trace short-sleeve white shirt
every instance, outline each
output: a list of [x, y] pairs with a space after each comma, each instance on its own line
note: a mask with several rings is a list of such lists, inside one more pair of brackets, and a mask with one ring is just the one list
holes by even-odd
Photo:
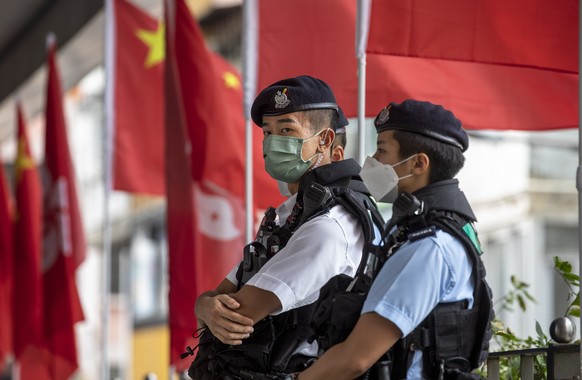
[[[319, 290], [328, 280], [337, 275], [342, 274], [354, 276], [361, 259], [363, 247], [365, 240], [363, 230], [357, 218], [350, 213], [342, 205], [336, 205], [328, 212], [312, 219], [300, 226], [291, 237], [284, 248], [269, 260], [246, 284], [272, 292], [279, 298], [282, 308], [273, 314], [279, 314], [315, 302], [319, 295]], [[277, 208], [278, 224], [282, 225], [291, 211], [296, 201], [296, 196], [292, 196]], [[229, 281], [236, 285], [236, 267], [226, 276]]]

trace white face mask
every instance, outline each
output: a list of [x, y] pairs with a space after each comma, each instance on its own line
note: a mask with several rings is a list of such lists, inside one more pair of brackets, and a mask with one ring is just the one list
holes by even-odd
[[398, 195], [398, 184], [399, 180], [410, 177], [414, 174], [410, 174], [399, 178], [397, 174], [393, 168], [411, 159], [417, 155], [415, 154], [393, 165], [384, 164], [372, 157], [368, 156], [365, 161], [361, 171], [360, 172], [360, 176], [373, 197], [375, 198], [377, 202], [389, 203], [393, 203]]

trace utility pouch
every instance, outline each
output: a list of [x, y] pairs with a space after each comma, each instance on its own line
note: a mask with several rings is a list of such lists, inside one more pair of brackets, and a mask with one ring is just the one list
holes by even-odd
[[311, 322], [311, 328], [315, 331], [315, 336], [312, 340], [317, 339], [319, 345], [320, 351], [325, 351], [334, 345], [345, 340], [353, 329], [359, 318], [361, 309], [365, 300], [370, 284], [370, 279], [366, 276], [360, 277], [364, 280], [356, 280], [346, 275], [342, 274], [332, 278], [322, 287], [319, 298], [315, 305], [315, 310]]

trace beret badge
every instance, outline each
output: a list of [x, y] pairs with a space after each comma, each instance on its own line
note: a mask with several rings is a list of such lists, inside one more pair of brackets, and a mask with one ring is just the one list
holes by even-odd
[[287, 88], [286, 88], [282, 90], [284, 91], [277, 91], [277, 92], [274, 97], [275, 104], [275, 108], [278, 109], [282, 109], [286, 107], [290, 104], [290, 100], [288, 98], [286, 94], [287, 92]]
[[387, 107], [382, 110], [378, 116], [378, 122], [379, 124], [383, 124], [387, 121], [389, 120], [389, 116], [391, 105], [388, 105]]

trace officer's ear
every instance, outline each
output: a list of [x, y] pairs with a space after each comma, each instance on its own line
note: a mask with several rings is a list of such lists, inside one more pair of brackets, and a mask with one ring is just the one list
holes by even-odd
[[344, 148], [340, 145], [339, 144], [335, 146], [332, 146], [331, 153], [331, 158], [332, 162], [344, 160]]
[[332, 145], [335, 138], [335, 132], [330, 128], [326, 129], [328, 130], [322, 132], [321, 135], [321, 139], [319, 143], [318, 150], [318, 151], [322, 153], [328, 150]]
[[429, 156], [424, 153], [419, 153], [412, 159], [413, 161], [413, 167], [412, 169], [413, 173], [417, 175], [422, 174], [428, 171], [430, 165], [430, 161]]

